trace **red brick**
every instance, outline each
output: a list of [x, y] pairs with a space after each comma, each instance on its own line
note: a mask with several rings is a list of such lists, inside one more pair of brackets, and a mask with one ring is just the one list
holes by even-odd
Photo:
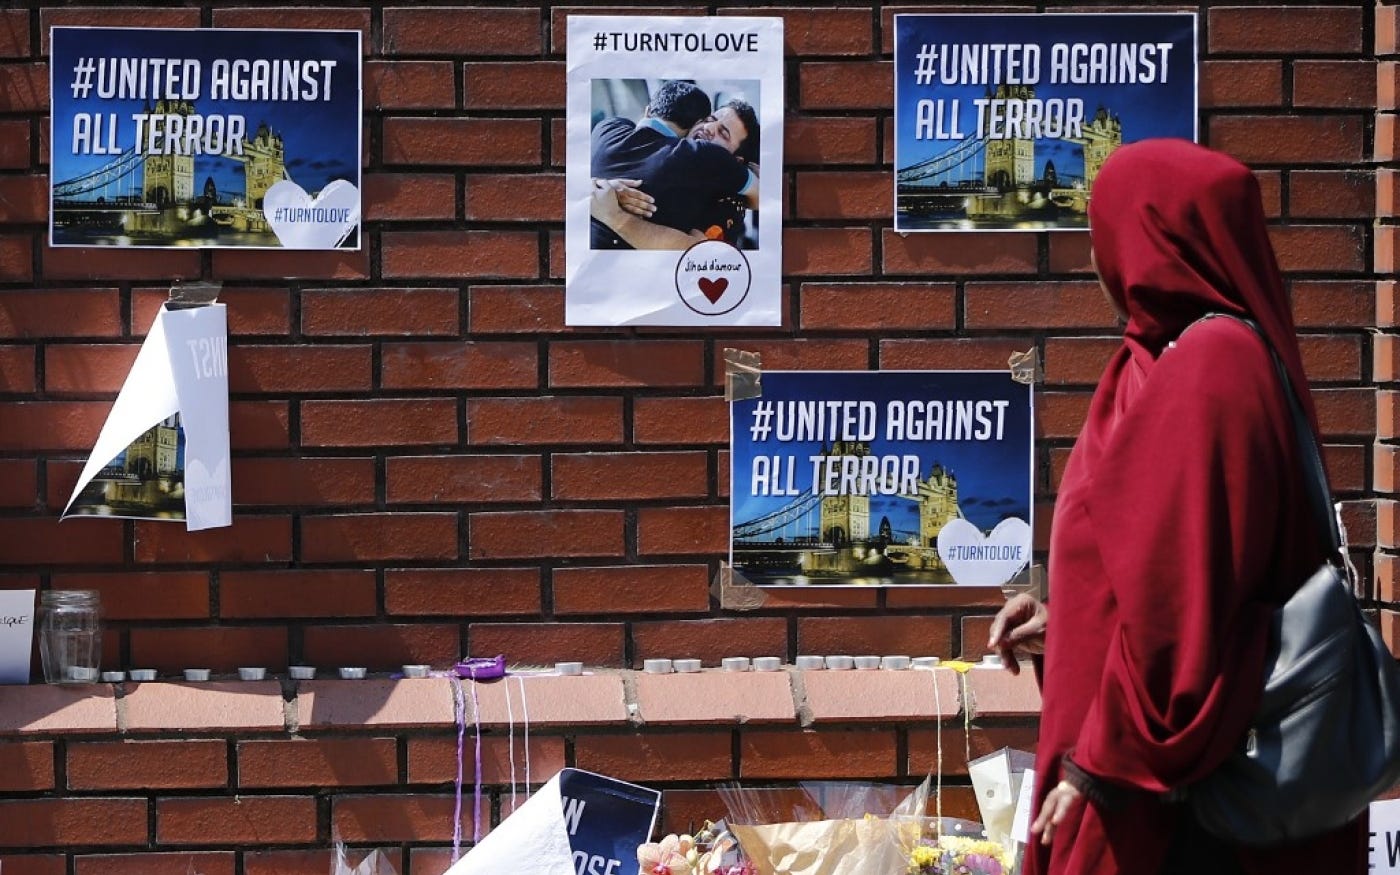
[[1283, 103], [1283, 88], [1282, 62], [1277, 60], [1212, 60], [1201, 63], [1200, 102], [1202, 108], [1209, 109], [1248, 107], [1280, 107]]
[[1365, 124], [1361, 115], [1330, 114], [1323, 116], [1306, 116], [1216, 115], [1209, 120], [1208, 139], [1213, 148], [1224, 151], [1249, 164], [1360, 164], [1363, 160], [1364, 134]]
[[1004, 328], [1074, 328], [1088, 326], [1107, 328], [1116, 325], [1112, 308], [1098, 284], [1091, 282], [1068, 282], [1064, 283], [970, 283], [966, 285], [964, 302], [966, 326], [971, 329]]
[[647, 658], [683, 658], [700, 659], [706, 666], [717, 666], [723, 658], [738, 655], [787, 657], [787, 620], [781, 617], [737, 618], [690, 620], [672, 620], [634, 623], [632, 633], [634, 667], [640, 667]]
[[784, 162], [789, 168], [807, 165], [867, 164], [876, 162], [876, 124], [873, 118], [845, 117], [808, 117], [786, 119], [784, 126]]
[[801, 106], [805, 110], [853, 109], [886, 109], [893, 102], [893, 63], [881, 61], [842, 61], [838, 62], [807, 62], [799, 64], [798, 79]]
[[1375, 64], [1374, 72], [1376, 82], [1375, 95], [1375, 107], [1383, 111], [1393, 111], [1400, 107], [1400, 65], [1393, 61], [1383, 61]]
[[142, 845], [147, 841], [147, 801], [143, 799], [108, 798], [74, 798], [66, 799], [45, 798], [18, 800], [0, 800], [0, 848], [22, 848], [26, 849]]
[[41, 291], [21, 290], [0, 290], [0, 338], [46, 338], [119, 337], [122, 332], [119, 293], [114, 289], [45, 289]]
[[1361, 380], [1362, 368], [1362, 347], [1361, 338], [1354, 336], [1326, 335], [1322, 336], [1304, 336], [1299, 338], [1304, 364], [1310, 383], [1315, 384], [1333, 382], [1355, 382]]
[[304, 516], [301, 521], [302, 560], [309, 562], [348, 562], [404, 559], [411, 560], [454, 559], [458, 557], [458, 515], [454, 513], [367, 513], [317, 516]]
[[49, 73], [47, 63], [7, 63], [0, 65], [0, 111], [15, 113], [32, 113], [44, 111], [49, 102]]
[[459, 617], [466, 613], [472, 616], [535, 615], [541, 612], [540, 570], [532, 568], [462, 568], [458, 569], [391, 569], [385, 573], [385, 610], [392, 616], [440, 616]]
[[[152, 260], [143, 250], [131, 250], [112, 247], [72, 247], [54, 248], [44, 247], [41, 251], [43, 277], [49, 280], [111, 281], [122, 280], [149, 280], [166, 277], [172, 280], [197, 278], [200, 274], [200, 257], [197, 251], [168, 250], [159, 262]], [[15, 279], [21, 277], [6, 268], [7, 261], [5, 249], [14, 238], [0, 238], [0, 275]], [[28, 246], [29, 240], [24, 239], [24, 265], [29, 263]]]
[[624, 550], [623, 517], [621, 511], [599, 510], [547, 510], [535, 511], [472, 513], [469, 519], [469, 550], [471, 559], [501, 559], [534, 557], [542, 555], [559, 557], [604, 556], [620, 556]]
[[240, 741], [237, 746], [238, 786], [244, 788], [332, 787], [390, 785], [398, 783], [398, 759], [395, 739], [389, 738], [318, 738], [292, 740]]
[[704, 384], [704, 345], [700, 341], [631, 339], [616, 341], [580, 341], [557, 342], [551, 345], [549, 355], [549, 383], [552, 388], [671, 386], [696, 386]]
[[30, 133], [31, 120], [25, 119], [0, 120], [0, 168], [6, 169], [21, 170], [29, 168], [31, 144]]
[[1330, 389], [1313, 392], [1323, 435], [1330, 437], [1351, 435], [1368, 437], [1374, 435], [1376, 426], [1375, 416], [1377, 401], [1375, 392], [1370, 389]]
[[1375, 37], [1376, 45], [1375, 50], [1377, 55], [1392, 55], [1400, 51], [1400, 17], [1397, 13], [1397, 7], [1391, 6], [1377, 5], [1375, 11]]
[[727, 552], [729, 540], [729, 509], [725, 507], [690, 507], [642, 508], [637, 511], [638, 553], [643, 556], [709, 553], [713, 554]]
[[619, 398], [565, 396], [553, 397], [482, 399], [469, 398], [466, 402], [467, 440], [474, 445], [498, 445], [575, 444], [600, 445], [621, 443], [623, 438], [622, 404]]
[[1208, 35], [1208, 53], [1213, 54], [1244, 53], [1328, 54], [1359, 53], [1362, 49], [1362, 23], [1360, 9], [1330, 8], [1320, 5], [1297, 8], [1275, 6], [1256, 8], [1235, 7], [1213, 8], [1208, 11], [1204, 29]]
[[887, 370], [994, 370], [1006, 368], [1012, 353], [1023, 353], [1033, 345], [1029, 338], [939, 338], [936, 342], [920, 339], [882, 341], [880, 348], [880, 368]]
[[541, 125], [538, 119], [390, 118], [384, 120], [383, 142], [384, 160], [387, 165], [407, 164], [458, 167], [465, 166], [539, 166], [542, 160]]
[[705, 565], [629, 565], [623, 566], [558, 568], [553, 573], [553, 611], [557, 615], [654, 613], [659, 614], [698, 613], [709, 609], [709, 571]]
[[518, 333], [561, 332], [566, 330], [564, 324], [564, 299], [563, 288], [558, 286], [473, 286], [469, 292], [469, 329], [473, 334], [492, 333]]
[[465, 219], [481, 221], [530, 222], [558, 222], [564, 219], [564, 178], [562, 174], [468, 174], [465, 181]]
[[254, 457], [233, 459], [233, 502], [236, 507], [311, 505], [369, 505], [375, 502], [375, 462], [368, 458], [316, 458], [308, 457], [288, 458]]
[[991, 273], [1032, 273], [1036, 270], [1037, 248], [1035, 235], [1027, 233], [978, 234], [959, 232], [932, 234], [899, 234], [886, 228], [883, 232], [883, 270], [888, 274], [949, 274], [955, 276]]
[[1368, 488], [1367, 463], [1371, 455], [1367, 447], [1331, 445], [1323, 448], [1331, 486], [1338, 493], [1363, 491]]
[[28, 10], [0, 11], [0, 58], [17, 58], [31, 56], [30, 48], [31, 34]]
[[[333, 800], [331, 823], [333, 832], [344, 842], [440, 842], [453, 840], [455, 799], [452, 795], [377, 794], [336, 796]], [[463, 835], [472, 835], [472, 805], [466, 802], [462, 805], [461, 828]]]
[[872, 239], [869, 230], [864, 228], [800, 228], [790, 227], [783, 230], [783, 274], [800, 276], [834, 274], [843, 275], [868, 275], [873, 269]]
[[297, 279], [317, 279], [342, 281], [366, 279], [369, 275], [369, 249], [363, 246], [360, 250], [340, 249], [321, 251], [217, 249], [212, 253], [214, 279], [256, 279], [286, 281]]
[[47, 176], [42, 174], [25, 176], [10, 176], [0, 177], [0, 223], [28, 224], [46, 223], [48, 218], [49, 181]]
[[38, 495], [38, 472], [37, 459], [2, 459], [0, 463], [0, 507], [34, 509], [39, 504]]
[[1076, 338], [1047, 338], [1045, 346], [1045, 353], [1043, 362], [1046, 385], [1065, 385], [1094, 386], [1101, 376], [1110, 357], [1121, 344], [1121, 337], [1108, 337]]
[[455, 74], [454, 65], [449, 61], [369, 61], [363, 66], [364, 105], [379, 110], [432, 109], [453, 109], [456, 105]]
[[303, 657], [308, 664], [326, 666], [362, 666], [374, 671], [398, 670], [404, 664], [425, 664], [441, 668], [450, 667], [462, 653], [457, 625], [376, 623], [372, 625], [312, 626], [303, 630]]
[[539, 11], [533, 8], [414, 8], [390, 8], [383, 11], [383, 41], [385, 54], [394, 55], [443, 55], [469, 57], [483, 55], [536, 55], [542, 48]]
[[234, 450], [263, 450], [287, 448], [290, 444], [288, 404], [284, 401], [230, 401], [230, 442]]
[[233, 851], [204, 851], [200, 852], [160, 853], [128, 853], [74, 856], [76, 875], [195, 875], [235, 875], [235, 855]]
[[330, 336], [401, 335], [454, 335], [459, 329], [459, 294], [455, 288], [386, 289], [307, 289], [301, 294], [301, 328], [305, 334]]
[[310, 843], [318, 839], [316, 800], [310, 797], [245, 795], [231, 798], [162, 798], [156, 800], [156, 841], [163, 845], [249, 845]]
[[367, 400], [308, 400], [301, 402], [302, 445], [306, 447], [366, 447], [453, 444], [458, 441], [458, 417], [456, 400], [448, 398], [401, 399], [380, 398]]
[[532, 389], [538, 386], [537, 344], [524, 342], [467, 342], [432, 342], [384, 343], [381, 355], [381, 385], [387, 389]]
[[[55, 786], [54, 751], [52, 741], [27, 741], [23, 742], [0, 742], [0, 792], [24, 792], [52, 790]], [[4, 23], [4, 19], [0, 17], [0, 28]]]
[[[413, 738], [408, 739], [408, 784], [433, 784], [454, 782], [457, 774], [457, 744], [454, 736], [447, 737]], [[508, 785], [514, 773], [517, 783], [524, 783], [527, 751], [523, 737], [517, 740], [499, 736], [482, 737], [482, 759], [481, 782], [492, 785]], [[563, 738], [532, 736], [528, 750], [532, 778], [536, 781], [557, 771], [566, 764]], [[517, 721], [522, 724], [526, 702], [519, 700], [519, 686], [509, 685], [508, 690], [514, 697], [514, 711]], [[463, 781], [475, 782], [474, 762], [469, 757], [463, 764]], [[514, 771], [512, 771], [512, 743], [514, 747]]]
[[705, 398], [675, 398], [639, 397], [634, 402], [634, 439], [639, 444], [676, 444], [690, 446], [701, 444], [729, 445], [729, 421], [728, 406], [721, 396]]
[[223, 28], [246, 28], [255, 29], [274, 28], [299, 29], [360, 30], [362, 51], [368, 53], [371, 45], [370, 22], [370, 11], [347, 7], [305, 8], [291, 7], [271, 8], [236, 8], [215, 10], [213, 14], [213, 26]]
[[383, 277], [440, 277], [465, 279], [495, 277], [534, 278], [538, 273], [539, 243], [537, 234], [532, 231], [410, 231], [382, 233]]
[[478, 455], [474, 456], [391, 456], [386, 461], [386, 498], [389, 503], [482, 503], [536, 501], [542, 497], [542, 467], [540, 457], [521, 455]]
[[0, 348], [0, 392], [15, 393], [34, 393], [37, 388], [35, 346], [6, 346]]
[[628, 452], [620, 453], [557, 454], [552, 456], [552, 475], [553, 497], [562, 500], [595, 500], [599, 499], [703, 497], [707, 494], [708, 458], [704, 452], [650, 453]]
[[795, 217], [801, 219], [888, 219], [892, 216], [893, 195], [889, 173], [878, 172], [826, 171], [797, 173]]
[[464, 65], [464, 104], [467, 109], [510, 110], [521, 109], [563, 109], [565, 104], [565, 63], [552, 61], [504, 62], [469, 62]]
[[1295, 280], [1291, 284], [1294, 317], [1298, 328], [1367, 327], [1376, 324], [1376, 284], [1370, 282], [1335, 280]]
[[468, 634], [468, 653], [479, 656], [506, 654], [509, 659], [523, 658], [531, 664], [551, 665], [560, 661], [581, 661], [587, 665], [621, 667], [623, 663], [625, 628], [622, 623], [519, 623], [511, 624], [471, 623]]
[[53, 344], [47, 348], [45, 358], [45, 389], [52, 394], [78, 394], [117, 393], [122, 386], [138, 351], [138, 346], [129, 344]]
[[0, 565], [26, 565], [45, 564], [62, 565], [108, 563], [115, 564], [122, 561], [126, 539], [122, 523], [110, 520], [80, 520], [61, 525], [57, 518], [0, 518]]
[[[872, 51], [874, 27], [872, 14], [866, 9], [814, 9], [765, 7], [762, 14], [780, 16], [783, 20], [784, 47], [788, 54], [798, 56], [866, 56]], [[751, 14], [747, 9], [719, 10], [720, 14]]]
[[[451, 220], [456, 216], [456, 180], [449, 174], [381, 173], [368, 173], [363, 178], [364, 218], [370, 221]], [[373, 290], [355, 290], [361, 294], [375, 294]], [[412, 314], [405, 314], [399, 318], [407, 318]], [[455, 319], [455, 306], [452, 314]]]
[[279, 627], [242, 627], [220, 626], [193, 628], [134, 628], [129, 630], [131, 661], [134, 667], [155, 668], [164, 673], [177, 673], [185, 668], [207, 668], [220, 673], [230, 673], [242, 666], [261, 666], [276, 670], [287, 665], [287, 631]]
[[371, 346], [367, 345], [263, 346], [238, 345], [229, 348], [229, 391], [244, 394], [279, 394], [313, 392], [368, 392], [372, 384]]
[[1289, 213], [1293, 217], [1370, 219], [1376, 212], [1377, 178], [1372, 172], [1360, 170], [1332, 171], [1317, 171], [1295, 170], [1290, 173]]
[[188, 533], [183, 525], [166, 522], [136, 521], [133, 531], [134, 558], [137, 563], [210, 562], [263, 562], [286, 561], [291, 558], [291, 525], [288, 516], [235, 516], [231, 526]]
[[[766, 370], [867, 370], [869, 365], [869, 345], [865, 339], [728, 339], [720, 337], [714, 340], [716, 349], [734, 348], [759, 354]], [[716, 386], [724, 382], [723, 363], [717, 355], [711, 380]]]
[[956, 291], [954, 284], [906, 283], [805, 283], [800, 287], [801, 327], [805, 330], [862, 330], [879, 332], [905, 330], [952, 330], [955, 326]]
[[886, 778], [898, 774], [896, 737], [893, 730], [835, 730], [805, 731], [755, 729], [740, 731], [740, 777], [751, 781], [758, 778], [815, 780], [826, 779]]
[[901, 616], [897, 619], [890, 617], [804, 617], [797, 620], [798, 652], [812, 654], [886, 655], [899, 654], [914, 656], [930, 655], [947, 656], [951, 654], [952, 626], [950, 618], [945, 616]]
[[1373, 60], [1329, 61], [1299, 60], [1293, 64], [1293, 106], [1301, 108], [1358, 109], [1374, 109], [1377, 103], [1377, 65]]
[[1038, 733], [1034, 728], [979, 726], [970, 731], [959, 725], [936, 729], [911, 729], [909, 736], [909, 772], [914, 775], [921, 775], [937, 770], [941, 750], [942, 774], [946, 776], [967, 776], [967, 761], [996, 752], [1006, 747], [1029, 752], [1035, 752]]
[[376, 577], [371, 571], [294, 569], [276, 570], [224, 571], [220, 573], [219, 594], [219, 616], [228, 619], [314, 617], [373, 617], [376, 613]]
[[55, 575], [51, 581], [55, 589], [93, 590], [99, 593], [104, 620], [167, 620], [204, 619], [210, 616], [209, 576], [207, 572], [138, 572], [126, 570], [118, 572]]
[[1036, 414], [1038, 422], [1037, 438], [1076, 438], [1083, 424], [1088, 409], [1091, 396], [1089, 392], [1065, 392], [1047, 391], [1039, 393], [1036, 404]]
[[228, 785], [227, 744], [220, 740], [180, 740], [176, 741], [129, 741], [69, 743], [67, 751], [67, 782], [69, 790], [88, 790], [222, 788]]
[[[15, 236], [0, 236], [0, 278], [9, 281], [30, 281], [34, 278], [32, 244], [30, 238]], [[0, 99], [4, 94], [0, 93]]]
[[1365, 236], [1360, 226], [1312, 225], [1272, 226], [1269, 231], [1280, 269], [1286, 272], [1295, 271], [1337, 273], [1359, 273], [1365, 270]]
[[577, 767], [623, 780], [632, 780], [653, 784], [664, 781], [694, 781], [698, 779], [717, 781], [732, 779], [736, 773], [731, 746], [733, 734], [729, 731], [685, 732], [663, 735], [638, 733], [630, 735], [581, 736], [575, 742], [575, 760]]
[[[266, 287], [222, 288], [218, 301], [227, 305], [228, 330], [231, 336], [258, 335], [284, 336], [288, 333], [290, 326], [290, 293], [286, 288]], [[169, 288], [133, 289], [131, 309], [132, 336], [144, 336], [160, 307], [169, 297]]]
[[[311, 850], [249, 850], [243, 852], [243, 875], [324, 875], [335, 870], [336, 860], [335, 851], [326, 848]], [[395, 872], [404, 872], [402, 850], [388, 848], [380, 848], [373, 851], [358, 849], [346, 849], [349, 866], [358, 866], [369, 853], [380, 853]], [[415, 872], [419, 875], [424, 875], [415, 868]]]

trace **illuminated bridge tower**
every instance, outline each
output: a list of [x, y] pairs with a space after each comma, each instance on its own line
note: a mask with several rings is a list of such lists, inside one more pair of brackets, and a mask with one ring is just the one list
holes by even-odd
[[260, 124], [254, 138], [243, 142], [245, 169], [245, 203], [260, 210], [265, 193], [271, 186], [285, 178], [285, 155], [283, 138], [270, 129], [265, 122]]
[[1091, 187], [1095, 178], [1110, 154], [1122, 144], [1122, 130], [1121, 119], [1112, 115], [1106, 108], [1099, 106], [1093, 119], [1085, 123], [1082, 128], [1083, 138], [1077, 141], [1083, 144], [1085, 169], [1085, 185]]
[[938, 533], [947, 522], [961, 515], [958, 503], [958, 489], [955, 475], [936, 462], [929, 477], [919, 483], [920, 546], [936, 547]]
[[[172, 155], [148, 154], [143, 158], [143, 200], [161, 206], [190, 202], [194, 197], [194, 157], [190, 155]], [[190, 116], [194, 111], [194, 105], [186, 101], [170, 100], [159, 100], [150, 114]]]
[[[1030, 138], [988, 140], [985, 149], [985, 181], [988, 186], [1004, 189], [1031, 185], [1035, 180], [1035, 167], [1034, 140]], [[1034, 89], [1029, 86], [1000, 84], [992, 97], [999, 100], [1008, 99], [1028, 100], [1034, 98]]]
[[[869, 539], [870, 498], [866, 495], [829, 495], [822, 497], [820, 505], [820, 540], [840, 546], [846, 546], [853, 542]], [[836, 441], [830, 450], [823, 449], [822, 454], [827, 457], [846, 456], [868, 456], [871, 450], [868, 444], [857, 442]], [[819, 489], [821, 484], [813, 484]]]

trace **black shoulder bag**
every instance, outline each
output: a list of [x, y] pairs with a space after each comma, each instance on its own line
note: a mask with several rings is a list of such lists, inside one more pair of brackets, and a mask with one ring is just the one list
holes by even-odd
[[[1364, 617], [1343, 571], [1332, 561], [1340, 555], [1340, 539], [1319, 448], [1280, 358], [1269, 348], [1289, 404], [1298, 446], [1307, 468], [1308, 504], [1327, 535], [1328, 558], [1273, 615], [1262, 700], [1243, 744], [1213, 773], [1186, 789], [1185, 797], [1202, 827], [1222, 838], [1241, 845], [1278, 844], [1317, 835], [1353, 821], [1376, 797], [1400, 780], [1400, 668], [1375, 628]], [[1256, 323], [1240, 319], [1258, 333], [1263, 336]]]

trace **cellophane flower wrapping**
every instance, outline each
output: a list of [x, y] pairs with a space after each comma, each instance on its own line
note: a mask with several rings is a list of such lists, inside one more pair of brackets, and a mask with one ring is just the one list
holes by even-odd
[[366, 852], [357, 852], [365, 855], [353, 864], [344, 844], [337, 840], [335, 844], [335, 851], [331, 866], [331, 875], [397, 875], [395, 868], [384, 853], [377, 849]]
[[971, 821], [946, 818], [924, 818], [921, 836], [909, 852], [905, 869], [899, 870], [907, 875], [1015, 875], [1017, 864], [1013, 850], [996, 841], [989, 839], [982, 825]]
[[921, 817], [927, 800], [928, 783], [916, 788], [842, 782], [806, 782], [797, 787], [768, 789], [729, 787], [720, 790], [728, 812], [725, 822], [759, 875], [896, 875], [907, 871], [909, 853], [922, 834]]

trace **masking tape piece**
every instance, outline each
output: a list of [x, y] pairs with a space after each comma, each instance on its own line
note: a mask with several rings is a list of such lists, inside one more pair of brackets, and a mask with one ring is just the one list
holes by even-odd
[[744, 611], [757, 609], [763, 606], [768, 597], [765, 591], [751, 582], [740, 573], [727, 564], [722, 564], [713, 584], [712, 591], [716, 593], [722, 609]]
[[1025, 352], [1015, 352], [1010, 355], [1008, 362], [1012, 378], [1016, 382], [1028, 385], [1043, 383], [1044, 377], [1040, 364], [1038, 349], [1033, 347]]
[[182, 309], [190, 309], [209, 305], [215, 303], [222, 288], [222, 282], [198, 281], [184, 284], [177, 283], [172, 285], [169, 291], [167, 306], [171, 310]]
[[732, 348], [725, 348], [723, 352], [725, 363], [725, 399], [729, 402], [746, 400], [761, 397], [762, 393], [761, 380], [761, 354]]

